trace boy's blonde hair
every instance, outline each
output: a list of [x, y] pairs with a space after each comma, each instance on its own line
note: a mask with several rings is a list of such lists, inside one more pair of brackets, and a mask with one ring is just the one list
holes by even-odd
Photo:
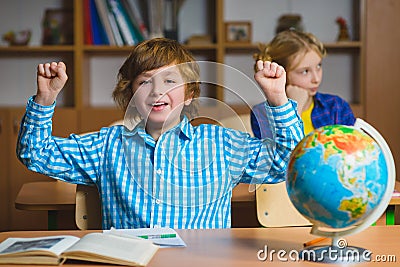
[[[258, 60], [275, 62], [284, 67], [287, 73], [288, 72], [298, 67], [293, 65], [294, 59], [301, 54], [305, 55], [308, 51], [314, 51], [322, 58], [326, 56], [326, 50], [323, 45], [323, 43], [316, 38], [313, 34], [294, 30], [288, 30], [280, 32], [276, 35], [272, 41], [268, 44], [259, 44], [259, 52], [254, 54], [253, 57], [256, 63]], [[257, 67], [255, 62], [254, 69], [257, 73]]]
[[[138, 76], [144, 72], [153, 70], [167, 65], [176, 64], [185, 82], [185, 99], [194, 98], [198, 98], [200, 94], [200, 72], [199, 67], [191, 53], [175, 40], [164, 38], [154, 38], [143, 42], [134, 47], [132, 51], [119, 70], [117, 78], [117, 84], [112, 94], [114, 100], [121, 109], [125, 112], [134, 94], [132, 87], [133, 83]], [[190, 117], [197, 113], [197, 104], [195, 100], [189, 105], [184, 107], [182, 114]]]

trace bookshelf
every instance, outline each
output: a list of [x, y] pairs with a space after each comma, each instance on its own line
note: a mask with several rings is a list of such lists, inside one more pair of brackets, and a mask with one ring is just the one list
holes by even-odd
[[[322, 89], [338, 94], [350, 102], [358, 115], [362, 117], [364, 113], [363, 63], [365, 60], [363, 46], [364, 5], [364, 0], [349, 0], [338, 3], [326, 1], [316, 5], [317, 12], [308, 11], [307, 6], [314, 5], [316, 0], [289, 1], [269, 0], [270, 1], [252, 0], [252, 4], [243, 11], [243, 2], [236, 0], [206, 0], [202, 1], [186, 0], [183, 5], [179, 17], [179, 41], [183, 42], [193, 34], [208, 34], [214, 42], [209, 44], [191, 45], [186, 46], [200, 60], [209, 60], [227, 64], [239, 70], [252, 79], [252, 70], [253, 60], [251, 56], [257, 49], [257, 42], [266, 42], [272, 38], [277, 18], [280, 14], [291, 12], [300, 12], [304, 21], [305, 29], [314, 32], [325, 44], [328, 49], [328, 58], [324, 62], [325, 71]], [[67, 62], [69, 80], [66, 88], [58, 101], [58, 106], [80, 110], [85, 109], [115, 109], [111, 96], [118, 68], [132, 48], [128, 46], [91, 45], [85, 44], [84, 13], [84, 3], [78, 0], [66, 1], [59, 0], [51, 8], [73, 9], [74, 41], [73, 45], [40, 46], [40, 31], [36, 30], [36, 37], [28, 47], [0, 47], [1, 63], [22, 57], [29, 57], [33, 60], [29, 65], [31, 73], [22, 79], [24, 88], [29, 88], [30, 92], [22, 92], [12, 100], [4, 100], [0, 105], [24, 106], [26, 96], [34, 93], [32, 82], [32, 75], [37, 62], [62, 59]], [[225, 43], [224, 22], [229, 21], [240, 21], [242, 20], [251, 21], [253, 33], [252, 43], [247, 44]], [[349, 22], [352, 42], [335, 42], [337, 27], [334, 22], [335, 16], [344, 16]], [[216, 89], [216, 92], [209, 92], [210, 96], [237, 105], [235, 101], [226, 96], [223, 89]], [[40, 0], [41, 8], [37, 8], [39, 18], [43, 14], [43, 10], [48, 7], [50, 1]], [[324, 19], [322, 24], [326, 28], [316, 27], [314, 22], [321, 17], [328, 17], [331, 11], [330, 19]], [[242, 84], [229, 75], [222, 80], [228, 84]], [[337, 76], [344, 77], [343, 82], [337, 86]], [[346, 63], [347, 67], [340, 66], [341, 59]], [[13, 77], [12, 73], [7, 73], [3, 76]], [[314, 13], [321, 13], [316, 19]], [[257, 101], [257, 97], [249, 102]], [[22, 0], [16, 1], [24, 4]], [[247, 90], [244, 85], [242, 90]], [[5, 95], [0, 99], [6, 99]], [[268, 22], [264, 21], [267, 16]]]
[[[24, 167], [20, 165], [15, 156], [15, 143], [18, 131], [18, 126], [27, 98], [36, 92], [35, 76], [37, 63], [55, 60], [63, 60], [67, 62], [69, 81], [58, 101], [55, 120], [63, 123], [55, 127], [55, 133], [64, 136], [71, 132], [81, 132], [92, 131], [123, 117], [122, 112], [118, 111], [111, 100], [111, 94], [119, 67], [132, 48], [123, 46], [86, 45], [84, 41], [84, 9], [82, 0], [18, 0], [5, 3], [0, 11], [1, 18], [8, 18], [0, 24], [0, 34], [13, 30], [20, 30], [31, 27], [33, 35], [29, 46], [18, 46], [10, 47], [0, 40], [0, 107], [0, 133], [3, 140], [7, 140], [1, 153], [2, 175], [7, 177], [7, 182], [0, 188], [2, 197], [8, 195], [9, 202], [7, 207], [0, 206], [0, 214], [10, 214], [8, 221], [0, 220], [0, 229], [29, 229], [29, 225], [36, 221], [39, 226], [46, 227], [46, 220], [33, 214], [22, 214], [14, 209], [13, 202], [16, 194], [22, 183], [35, 180], [46, 180], [46, 177], [38, 177], [26, 171], [21, 171]], [[366, 63], [373, 64], [380, 61], [371, 55], [377, 51], [372, 51], [368, 46], [377, 47], [373, 40], [366, 38], [368, 32], [379, 33], [391, 41], [394, 32], [379, 32], [378, 24], [366, 23], [367, 14], [371, 13], [382, 22], [392, 23], [399, 9], [398, 4], [391, 10], [391, 1], [385, 0], [384, 7], [376, 14], [368, 7], [375, 6], [372, 0], [346, 0], [342, 1], [318, 0], [253, 0], [244, 2], [240, 0], [185, 0], [179, 16], [178, 40], [182, 42], [194, 34], [206, 34], [212, 37], [212, 44], [185, 45], [198, 59], [213, 61], [227, 64], [241, 71], [252, 79], [253, 62], [252, 55], [257, 49], [256, 42], [266, 42], [272, 38], [277, 17], [284, 12], [300, 12], [303, 17], [306, 30], [313, 32], [324, 42], [328, 50], [328, 56], [324, 63], [324, 83], [322, 87], [347, 99], [358, 117], [371, 118], [378, 122], [378, 115], [385, 111], [385, 102], [381, 101], [376, 107], [372, 98], [377, 98], [377, 90], [368, 85], [377, 80], [371, 67], [366, 68]], [[60, 8], [73, 10], [74, 41], [72, 45], [41, 45], [41, 19], [46, 8]], [[252, 21], [252, 42], [248, 44], [235, 44], [225, 42], [224, 22], [240, 20]], [[340, 15], [349, 20], [352, 42], [336, 42], [337, 27], [333, 20]], [[238, 110], [249, 111], [227, 97], [221, 88], [207, 91], [205, 94], [231, 103]], [[400, 155], [400, 148], [395, 133], [389, 129], [390, 122], [386, 120], [383, 125], [379, 122], [380, 127], [389, 134], [389, 145], [394, 146], [396, 154]], [[245, 94], [252, 94], [233, 77], [222, 74], [224, 82], [238, 84]], [[388, 92], [386, 88], [396, 88], [400, 81], [386, 84], [384, 88], [379, 87], [382, 92]], [[309, 11], [310, 4], [319, 12]], [[13, 188], [9, 193], [3, 188]], [[393, 63], [393, 70], [399, 67]], [[391, 51], [399, 50], [394, 47]]]
[[[246, 12], [237, 12], [243, 8], [241, 1], [233, 0], [219, 0], [215, 1], [186, 1], [183, 6], [180, 15], [179, 41], [183, 42], [192, 34], [209, 34], [215, 42], [209, 44], [201, 45], [187, 45], [199, 60], [207, 60], [225, 63], [236, 68], [252, 79], [252, 66], [253, 62], [251, 56], [257, 49], [256, 42], [265, 42], [273, 37], [273, 30], [278, 14], [300, 10], [304, 19], [314, 14], [306, 8], [301, 8], [286, 0], [286, 6], [278, 3], [283, 1], [272, 0], [268, 1], [254, 0]], [[306, 21], [306, 29], [320, 34], [328, 49], [328, 58], [326, 58], [324, 84], [325, 92], [337, 93], [350, 102], [357, 115], [361, 117], [364, 115], [363, 94], [363, 41], [362, 31], [364, 2], [357, 0], [342, 1], [340, 4], [329, 2], [319, 5], [323, 17], [333, 9], [338, 13], [329, 16], [331, 20], [325, 23], [328, 28], [328, 33], [322, 28], [315, 28], [314, 23]], [[130, 47], [99, 46], [83, 45], [83, 55], [80, 66], [90, 66], [91, 72], [80, 79], [77, 72], [78, 85], [88, 85], [81, 89], [83, 94], [76, 99], [76, 106], [81, 107], [114, 106], [107, 92], [112, 88], [116, 67], [126, 56], [130, 52]], [[252, 22], [254, 37], [250, 44], [225, 43], [224, 22], [231, 20], [248, 20]], [[335, 41], [337, 30], [335, 23], [335, 16], [344, 16], [348, 19], [352, 36], [352, 41], [339, 43]], [[232, 83], [242, 90], [241, 94], [248, 95], [249, 101], [253, 105], [259, 98], [256, 93], [253, 97], [251, 92], [246, 92], [248, 85], [244, 84], [225, 73], [223, 80], [229, 87]], [[234, 100], [221, 88], [217, 88], [215, 92], [208, 92], [209, 96], [226, 101], [232, 105], [242, 105]], [[272, 20], [265, 24], [257, 13], [257, 9], [266, 10], [271, 6], [277, 8], [269, 8]], [[313, 5], [315, 1], [311, 0], [301, 0], [304, 6]], [[110, 62], [110, 68], [95, 67], [104, 65], [106, 61]], [[337, 76], [344, 77], [337, 86]], [[342, 60], [347, 67], [338, 67]], [[195, 10], [201, 15], [196, 15], [190, 10]], [[204, 17], [207, 17], [208, 24], [204, 24]], [[192, 25], [186, 22], [192, 20]], [[96, 78], [101, 76], [102, 81]], [[264, 28], [266, 24], [271, 26]], [[193, 27], [189, 28], [194, 25], [201, 25]]]

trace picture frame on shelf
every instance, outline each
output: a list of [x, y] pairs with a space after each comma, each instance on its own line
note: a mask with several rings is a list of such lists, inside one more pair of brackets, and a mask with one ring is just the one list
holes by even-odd
[[42, 24], [42, 45], [73, 45], [73, 11], [70, 9], [46, 9], [44, 13]]
[[232, 21], [228, 22], [225, 22], [225, 42], [230, 43], [251, 43], [252, 37], [252, 25], [250, 21]]

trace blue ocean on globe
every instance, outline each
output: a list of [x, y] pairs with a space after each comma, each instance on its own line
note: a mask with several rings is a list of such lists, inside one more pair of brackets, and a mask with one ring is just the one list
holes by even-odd
[[368, 135], [355, 128], [341, 125], [332, 125], [319, 128], [307, 135], [296, 147], [291, 156], [287, 177], [287, 188], [290, 199], [300, 213], [316, 225], [333, 228], [343, 228], [355, 225], [359, 223], [370, 214], [383, 198], [387, 185], [388, 168], [383, 154], [378, 144]]

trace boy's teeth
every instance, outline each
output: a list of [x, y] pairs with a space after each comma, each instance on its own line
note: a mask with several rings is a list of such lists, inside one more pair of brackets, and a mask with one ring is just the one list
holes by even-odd
[[153, 106], [160, 106], [166, 104], [164, 103], [153, 103]]

